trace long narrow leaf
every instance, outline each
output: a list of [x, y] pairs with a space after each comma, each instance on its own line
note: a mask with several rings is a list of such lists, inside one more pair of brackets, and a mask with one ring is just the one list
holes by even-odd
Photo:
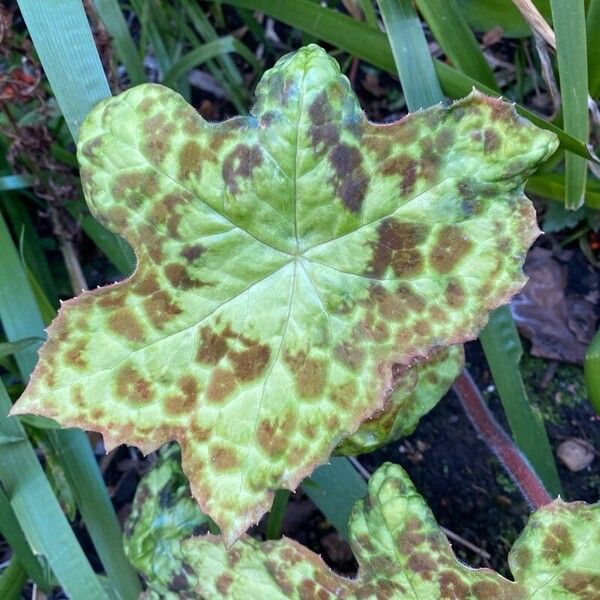
[[0, 597], [4, 600], [19, 600], [21, 595], [21, 591], [27, 579], [27, 573], [19, 561], [13, 557], [9, 565], [0, 575]]
[[[549, 174], [541, 174], [529, 176], [526, 186], [526, 191], [554, 201], [564, 202], [566, 187], [565, 174], [561, 173], [553, 173]], [[591, 208], [600, 209], [600, 183], [596, 180], [590, 179], [587, 184], [585, 194], [585, 204]]]
[[[31, 579], [43, 589], [47, 591], [50, 587], [50, 575], [34, 555], [25, 537], [10, 503], [10, 501], [4, 490], [0, 486], [0, 533], [9, 544], [13, 552], [13, 557], [16, 557]], [[23, 440], [27, 438], [11, 436], [16, 439]], [[0, 449], [4, 445], [0, 440]]]
[[303, 490], [319, 508], [344, 539], [348, 538], [348, 524], [350, 513], [355, 503], [366, 495], [367, 491], [366, 483], [347, 458], [333, 457], [329, 464], [320, 466], [302, 485]]
[[116, 53], [126, 70], [132, 84], [135, 85], [145, 82], [147, 79], [143, 64], [120, 7], [118, 0], [94, 0], [96, 10], [111, 36]]
[[3, 445], [0, 466], [0, 478], [15, 514], [31, 545], [44, 555], [60, 584], [68, 595], [74, 599], [108, 599], [76, 539], [52, 491], [44, 473], [18, 419], [5, 417], [12, 405], [2, 382], [0, 380], [0, 434], [24, 437], [21, 442]]
[[82, 4], [81, 0], [18, 0], [18, 4], [46, 74], [72, 135], [76, 140], [79, 127], [91, 107], [111, 94], [109, 88]]
[[411, 0], [378, 0], [379, 5], [390, 43], [396, 66], [408, 107], [411, 112], [432, 105], [431, 99], [435, 98], [434, 104], [443, 101], [443, 95], [438, 79], [436, 75], [420, 21]]
[[492, 315], [488, 324], [480, 334], [480, 339], [514, 438], [518, 446], [526, 456], [552, 496], [556, 497], [561, 494], [561, 485], [546, 431], [541, 417], [531, 408], [519, 369], [519, 365], [522, 354], [522, 345], [508, 305], [496, 310]]
[[[307, 0], [279, 0], [275, 3], [270, 0], [216, 0], [220, 3], [226, 3], [237, 7], [257, 10], [283, 22], [313, 35], [392, 74], [397, 74], [394, 60], [386, 35], [376, 29], [331, 9], [324, 8], [318, 3]], [[459, 98], [468, 94], [474, 86], [489, 95], [498, 95], [493, 90], [440, 61], [434, 60], [435, 68], [443, 90], [450, 98]], [[557, 135], [563, 148], [586, 158], [600, 163], [585, 144], [563, 130], [517, 104], [516, 111], [538, 126], [553, 132]]]
[[588, 67], [588, 76], [589, 94], [594, 99], [598, 99], [600, 95], [600, 0], [590, 0], [586, 17], [587, 41]]
[[473, 33], [470, 28], [463, 14], [458, 7], [455, 0], [416, 0], [416, 5], [431, 29], [434, 36], [455, 68], [499, 93], [499, 89], [491, 69], [486, 60]]
[[[556, 36], [557, 55], [562, 101], [562, 108], [565, 131], [583, 142], [587, 142], [589, 134], [589, 126], [587, 102], [588, 93], [586, 31], [584, 0], [551, 0], [554, 29]], [[575, 210], [583, 204], [586, 184], [587, 164], [584, 158], [567, 153], [565, 160], [566, 182], [565, 207]]]
[[170, 87], [174, 87], [178, 79], [195, 67], [221, 55], [236, 52], [250, 62], [258, 66], [254, 57], [245, 46], [231, 36], [225, 36], [202, 45], [186, 54], [177, 61], [173, 63], [169, 70], [164, 74], [163, 80], [163, 84]]
[[0, 177], [0, 192], [18, 190], [30, 187], [33, 183], [32, 179], [25, 175], [4, 175]]

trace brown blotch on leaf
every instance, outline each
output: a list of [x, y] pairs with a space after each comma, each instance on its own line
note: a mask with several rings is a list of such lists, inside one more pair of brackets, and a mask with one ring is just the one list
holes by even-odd
[[164, 255], [162, 247], [161, 237], [156, 235], [155, 229], [149, 225], [144, 224], [140, 226], [138, 230], [139, 242], [145, 249], [149, 257], [157, 264], [163, 263]]
[[165, 275], [173, 287], [185, 290], [204, 286], [209, 284], [201, 280], [190, 276], [189, 270], [185, 266], [178, 263], [169, 263], [164, 268]]
[[345, 143], [338, 143], [332, 150], [329, 155], [329, 161], [335, 172], [334, 182], [336, 190], [336, 194], [341, 200], [345, 207], [353, 213], [360, 211], [365, 196], [368, 188], [369, 178], [362, 165], [363, 159], [361, 152], [357, 147], [349, 145]]
[[302, 398], [312, 398], [317, 397], [322, 394], [325, 388], [327, 372], [326, 364], [322, 360], [309, 357], [303, 351], [293, 356], [287, 352], [284, 356], [284, 361], [288, 366], [294, 376], [295, 386], [298, 393]]
[[454, 571], [443, 571], [439, 577], [439, 581], [441, 598], [450, 598], [458, 600], [468, 599], [470, 586], [462, 580]]
[[143, 296], [149, 296], [154, 293], [158, 291], [160, 288], [157, 277], [155, 273], [148, 273], [147, 275], [139, 279], [132, 287], [133, 291], [137, 294]]
[[206, 389], [206, 398], [209, 402], [220, 403], [233, 393], [237, 386], [237, 382], [234, 373], [228, 369], [217, 368], [213, 370]]
[[229, 592], [230, 587], [234, 580], [233, 576], [227, 572], [221, 574], [218, 578], [216, 583], [216, 587], [219, 592], [225, 596], [227, 596]]
[[219, 334], [208, 327], [204, 327], [200, 329], [200, 342], [198, 351], [196, 356], [196, 360], [201, 363], [212, 365], [216, 365], [224, 356], [228, 350], [227, 337], [225, 334]]
[[240, 466], [240, 461], [236, 451], [234, 449], [221, 446], [212, 446], [209, 451], [211, 464], [215, 470], [220, 472], [234, 470]]
[[425, 580], [430, 580], [432, 576], [437, 570], [438, 566], [434, 558], [429, 553], [423, 552], [412, 552], [409, 558], [408, 565], [411, 572], [417, 573]]
[[550, 527], [543, 541], [543, 548], [542, 552], [544, 559], [554, 564], [558, 564], [565, 556], [569, 556], [573, 552], [574, 548], [569, 531], [563, 524], [558, 523]]
[[101, 146], [103, 140], [102, 136], [98, 136], [83, 145], [81, 152], [83, 156], [89, 160], [93, 160], [95, 153], [95, 149]]
[[142, 325], [134, 311], [129, 308], [120, 308], [111, 314], [108, 319], [108, 326], [110, 330], [129, 340], [140, 342], [142, 340], [144, 335], [144, 330]]
[[335, 386], [332, 390], [330, 395], [330, 399], [332, 403], [344, 410], [348, 409], [351, 405], [357, 393], [356, 385], [354, 381], [348, 381], [340, 385]]
[[117, 176], [112, 184], [111, 189], [114, 199], [125, 203], [131, 208], [135, 210], [140, 208], [146, 201], [157, 193], [158, 189], [158, 175], [153, 171], [149, 171], [145, 169], [137, 169], [128, 171]]
[[[477, 600], [498, 600], [504, 596], [501, 586], [497, 582], [489, 580], [491, 581], [477, 581], [472, 584], [471, 592]], [[509, 587], [512, 584], [508, 583]]]
[[78, 339], [74, 344], [74, 345], [67, 350], [65, 355], [68, 362], [70, 366], [80, 369], [85, 369], [88, 365], [87, 361], [83, 355], [87, 345], [87, 341], [84, 339]]
[[400, 193], [404, 196], [410, 194], [413, 190], [417, 180], [419, 162], [406, 154], [400, 154], [385, 161], [381, 168], [381, 173], [385, 176], [400, 176]]
[[257, 439], [260, 446], [268, 456], [273, 457], [281, 456], [287, 448], [290, 435], [294, 428], [296, 422], [295, 415], [290, 412], [277, 423], [273, 423], [265, 419], [260, 422], [257, 431]]
[[192, 263], [196, 260], [202, 255], [206, 248], [201, 244], [194, 244], [186, 246], [181, 250], [180, 255], [184, 258], [190, 263]]
[[201, 165], [203, 157], [203, 151], [200, 145], [194, 140], [188, 140], [181, 148], [179, 152], [179, 179], [187, 179], [192, 173], [199, 177], [201, 172]]
[[357, 371], [363, 363], [365, 355], [364, 348], [359, 346], [356, 344], [352, 344], [348, 342], [343, 342], [335, 347], [333, 351], [334, 357], [350, 369], [354, 371]]
[[177, 415], [191, 412], [196, 405], [198, 394], [198, 384], [195, 378], [188, 375], [183, 375], [178, 381], [178, 385], [181, 391], [181, 394], [172, 395], [168, 397], [165, 402], [165, 408], [167, 413], [173, 415]]
[[453, 144], [455, 137], [454, 131], [450, 128], [444, 128], [436, 134], [434, 143], [436, 152], [441, 153], [445, 152]]
[[332, 122], [333, 118], [333, 111], [325, 91], [321, 91], [311, 104], [308, 111], [309, 117], [312, 123], [309, 129], [309, 134], [313, 147], [317, 150], [322, 151], [334, 146], [339, 142], [340, 136], [339, 127], [337, 123]]
[[418, 162], [418, 176], [423, 180], [432, 184], [437, 180], [440, 169], [441, 157], [436, 151], [434, 141], [429, 138], [424, 138], [419, 143], [419, 152], [420, 158]]
[[373, 254], [369, 266], [368, 274], [378, 277], [382, 277], [390, 266], [397, 276], [410, 276], [422, 272], [424, 260], [422, 253], [417, 247], [426, 240], [429, 232], [429, 226], [412, 223], [404, 223], [392, 218], [382, 220], [377, 231], [377, 239], [373, 246]]
[[153, 326], [157, 329], [162, 329], [165, 324], [183, 312], [179, 305], [173, 301], [168, 292], [164, 291], [159, 291], [146, 298], [143, 302], [143, 307], [146, 314]]
[[436, 271], [441, 274], [446, 274], [452, 271], [463, 259], [467, 253], [471, 250], [473, 245], [470, 239], [466, 237], [460, 227], [453, 225], [446, 225], [438, 233], [437, 239], [429, 258], [431, 264]]
[[600, 597], [600, 575], [588, 572], [583, 572], [572, 571], [564, 573], [561, 577], [560, 583], [567, 592], [571, 592], [577, 598], [581, 600], [598, 600]]
[[240, 144], [224, 158], [222, 169], [222, 175], [228, 190], [231, 194], [236, 194], [240, 192], [239, 180], [251, 178], [255, 169], [263, 163], [263, 157], [260, 147], [257, 145], [250, 146], [246, 144]]
[[144, 136], [144, 146], [149, 158], [153, 162], [161, 163], [165, 158], [171, 146], [171, 140], [177, 129], [175, 123], [167, 120], [164, 113], [159, 113], [144, 120], [142, 128]]
[[451, 280], [446, 287], [444, 293], [444, 297], [447, 304], [453, 308], [461, 308], [465, 302], [466, 294], [464, 289], [458, 280]]
[[500, 146], [501, 142], [500, 138], [496, 132], [492, 129], [489, 128], [484, 130], [484, 152], [488, 153], [496, 151]]
[[70, 393], [70, 402], [81, 409], [85, 406], [83, 391], [83, 386], [80, 384], [76, 384], [71, 388]]
[[252, 381], [259, 377], [265, 370], [270, 357], [270, 348], [266, 345], [256, 343], [252, 345], [245, 350], [239, 352], [231, 350], [226, 354], [232, 364], [237, 379], [244, 382]]
[[115, 392], [118, 397], [133, 404], [142, 405], [148, 403], [154, 395], [153, 387], [151, 382], [143, 378], [141, 374], [131, 365], [125, 365], [117, 371], [116, 379]]

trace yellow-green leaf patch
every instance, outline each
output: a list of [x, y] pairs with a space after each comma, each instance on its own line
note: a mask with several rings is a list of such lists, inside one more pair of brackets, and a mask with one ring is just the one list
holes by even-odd
[[556, 137], [518, 117], [510, 104], [475, 93], [449, 107], [437, 106], [384, 126], [367, 121], [338, 64], [317, 46], [308, 46], [279, 60], [260, 82], [251, 115], [208, 124], [177, 93], [153, 83], [136, 87], [97, 105], [82, 125], [77, 148], [82, 180], [89, 209], [102, 223], [131, 242], [139, 262], [135, 273], [127, 281], [85, 293], [65, 303], [53, 324], [30, 384], [12, 414], [34, 413], [54, 418], [62, 424], [100, 431], [108, 448], [126, 442], [149, 453], [171, 439], [182, 446], [183, 467], [200, 507], [219, 524], [229, 545], [270, 507], [275, 489], [292, 489], [367, 419], [386, 405], [393, 386], [395, 365], [410, 365], [436, 348], [474, 338], [492, 309], [505, 302], [523, 285], [522, 258], [538, 233], [533, 207], [523, 194], [523, 178], [556, 149]]

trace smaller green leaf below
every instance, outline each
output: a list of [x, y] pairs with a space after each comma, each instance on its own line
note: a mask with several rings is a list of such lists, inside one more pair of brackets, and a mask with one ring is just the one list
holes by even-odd
[[[148, 580], [148, 599], [174, 600], [178, 598], [244, 600], [251, 598], [274, 600], [381, 600], [559, 600], [596, 600], [600, 584], [600, 504], [568, 503], [557, 500], [534, 513], [509, 554], [509, 563], [516, 582], [509, 581], [490, 569], [473, 569], [459, 562], [429, 509], [401, 467], [386, 462], [370, 478], [367, 498], [356, 503], [350, 519], [350, 541], [360, 569], [355, 580], [336, 575], [317, 555], [290, 539], [262, 542], [244, 535], [228, 552], [217, 536], [190, 537], [191, 527], [185, 524], [171, 530], [168, 535], [170, 555], [146, 555], [151, 559], [136, 563]], [[156, 478], [152, 473], [141, 482], [134, 503], [134, 514], [151, 514], [154, 520], [133, 518], [127, 526], [126, 547], [138, 539], [152, 539], [160, 535], [163, 513], [168, 523], [179, 501], [188, 511], [189, 491], [184, 492], [177, 474], [171, 487], [167, 466], [178, 459], [174, 455], [170, 462], [160, 464]], [[155, 526], [156, 534], [146, 529]]]
[[364, 422], [356, 433], [342, 441], [336, 449], [336, 454], [345, 455], [354, 455], [369, 452], [412, 433], [416, 427], [421, 417], [431, 410], [448, 390], [462, 368], [464, 361], [464, 351], [461, 344], [434, 350], [427, 359], [419, 361], [407, 369], [399, 369], [394, 389], [383, 410]]
[[191, 496], [188, 482], [181, 468], [180, 451], [177, 445], [169, 445], [162, 450], [157, 463], [138, 485], [132, 509], [124, 528], [124, 545], [126, 554], [133, 566], [146, 578], [149, 589], [159, 593], [163, 597], [194, 588], [197, 582], [192, 572], [184, 568], [180, 544], [183, 539], [206, 532], [207, 519]]

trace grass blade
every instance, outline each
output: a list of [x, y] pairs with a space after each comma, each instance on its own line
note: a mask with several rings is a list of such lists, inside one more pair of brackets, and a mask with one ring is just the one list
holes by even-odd
[[499, 93], [499, 89], [491, 69], [484, 57], [479, 45], [464, 16], [458, 7], [455, 0], [416, 0], [416, 5], [431, 29], [434, 36], [455, 68]]
[[0, 434], [24, 437], [22, 442], [4, 445], [2, 449], [2, 461], [0, 461], [0, 478], [15, 514], [31, 545], [42, 553], [48, 562], [59, 583], [71, 598], [108, 599], [76, 539], [52, 491], [40, 464], [21, 424], [18, 419], [5, 417], [11, 406], [10, 400], [2, 382], [0, 380]]
[[19, 600], [21, 595], [21, 591], [27, 579], [27, 573], [19, 561], [13, 557], [9, 565], [0, 575], [0, 597], [4, 600]]
[[518, 333], [508, 306], [504, 306], [493, 312], [488, 323], [479, 336], [516, 444], [526, 456], [552, 496], [556, 497], [562, 493], [559, 477], [546, 431], [541, 417], [532, 410], [520, 373], [519, 365], [523, 350]]
[[348, 524], [350, 513], [355, 503], [367, 494], [367, 484], [348, 459], [344, 457], [332, 457], [329, 464], [322, 465], [315, 470], [313, 474], [302, 483], [302, 489], [317, 506], [344, 539], [348, 539]]
[[[58, 458], [76, 498], [81, 513], [100, 558], [115, 588], [122, 598], [136, 598], [140, 591], [139, 579], [125, 557], [121, 541], [121, 532], [116, 516], [86, 435], [82, 430], [68, 429], [64, 430], [46, 430], [44, 434], [51, 449]], [[44, 323], [34, 296], [5, 223], [0, 214], [0, 243], [3, 259], [0, 263], [0, 281], [10, 281], [12, 286], [0, 286], [0, 317], [7, 339], [13, 341], [28, 337], [42, 336]], [[28, 378], [37, 360], [36, 350], [32, 347], [27, 347], [14, 354], [24, 380]]]
[[91, 32], [81, 0], [18, 0], [18, 4], [47, 77], [74, 139], [76, 139], [79, 126], [92, 107], [111, 94]]
[[[586, 31], [584, 0], [551, 0], [553, 22], [556, 38], [557, 60], [559, 73], [563, 115], [565, 131], [582, 141], [587, 142], [589, 135], [589, 126], [587, 100], [588, 94]], [[587, 164], [584, 158], [567, 153], [565, 159], [566, 184], [565, 207], [574, 210], [583, 205], [587, 173]]]
[[28, 348], [32, 346], [39, 345], [42, 339], [37, 337], [30, 337], [19, 340], [12, 342], [4, 342], [0, 343], [0, 357], [8, 356], [16, 353]]
[[589, 398], [592, 405], [598, 414], [600, 414], [600, 329], [594, 336], [588, 347], [585, 358], [584, 367], [584, 372]]
[[[242, 114], [246, 112], [250, 103], [249, 92], [244, 84], [242, 76], [232, 58], [226, 54], [213, 61], [209, 61], [207, 65], [209, 71], [221, 85], [229, 98], [236, 108]], [[181, 0], [183, 5], [194, 28], [205, 43], [218, 39], [218, 35], [208, 18], [194, 0]], [[190, 40], [193, 45], [199, 45], [198, 40]]]
[[22, 175], [4, 175], [0, 177], [0, 192], [2, 192], [18, 190], [30, 187], [33, 185], [33, 181], [30, 176]]
[[[564, 203], [566, 187], [565, 173], [550, 173], [548, 174], [539, 174], [530, 176], [526, 185], [526, 191], [540, 196], [544, 198]], [[600, 182], [591, 178], [587, 183], [585, 194], [585, 203], [589, 208], [600, 209]]]
[[600, 68], [597, 66], [600, 65], [600, 0], [590, 0], [586, 17], [588, 68], [588, 76], [589, 94], [594, 99], [600, 98]]
[[35, 226], [30, 217], [22, 197], [18, 198], [8, 197], [6, 202], [2, 204], [16, 240], [20, 239], [21, 246], [22, 260], [27, 264], [45, 292], [55, 309], [59, 306], [59, 301], [54, 279], [50, 269], [46, 255], [43, 249]]
[[[0, 485], [0, 532], [11, 548], [13, 552], [13, 559], [17, 559], [31, 579], [36, 583], [44, 590], [48, 591], [51, 586], [50, 575], [34, 555], [25, 537], [12, 508], [8, 497]], [[23, 440], [27, 438], [18, 437], [18, 439]]]
[[377, 16], [373, 4], [373, 0], [358, 0], [358, 3], [362, 11], [365, 20], [368, 25], [377, 29], [379, 29], [379, 25], [377, 20]]
[[130, 80], [133, 85], [144, 83], [147, 79], [142, 60], [128, 27], [119, 4], [118, 0], [94, 0], [94, 4], [97, 12], [111, 37], [117, 55], [127, 71]]
[[199, 47], [191, 51], [172, 64], [168, 71], [164, 75], [163, 80], [163, 84], [169, 87], [175, 88], [177, 80], [179, 79], [192, 69], [212, 59], [227, 53], [231, 53], [236, 52], [256, 67], [260, 68], [254, 57], [245, 46], [231, 36], [225, 36], [206, 43]]
[[[435, 71], [421, 24], [411, 0], [377, 0], [383, 18], [398, 73], [408, 108], [412, 112], [443, 100], [443, 94]], [[435, 97], [434, 103], [430, 100]]]
[[[393, 75], [397, 73], [389, 43], [385, 34], [367, 25], [331, 9], [326, 8], [309, 0], [279, 0], [275, 2], [268, 0], [216, 0], [239, 8], [254, 9], [323, 40]], [[435, 68], [444, 93], [452, 98], [461, 98], [468, 94], [474, 86], [483, 92], [492, 96], [498, 95], [491, 89], [477, 81], [440, 61], [434, 59]], [[586, 144], [523, 107], [516, 104], [517, 112], [538, 126], [553, 132], [557, 135], [563, 148], [591, 160], [600, 161], [590, 151]]]
[[281, 530], [287, 507], [290, 495], [290, 490], [281, 489], [276, 491], [271, 510], [270, 509], [266, 527], [266, 539], [270, 540], [279, 539], [281, 536]]

